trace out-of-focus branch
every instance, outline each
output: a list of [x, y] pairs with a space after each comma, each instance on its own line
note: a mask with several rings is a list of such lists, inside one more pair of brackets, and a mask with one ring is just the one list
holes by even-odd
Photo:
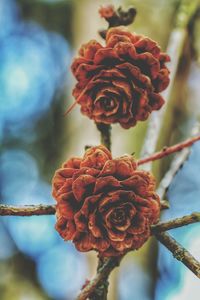
[[188, 268], [199, 278], [200, 278], [200, 264], [188, 251], [173, 238], [167, 233], [159, 232], [161, 233], [155, 233], [155, 237], [170, 251], [171, 251], [173, 255], [176, 259], [180, 261]]
[[160, 197], [161, 199], [165, 197], [166, 192], [172, 181], [174, 177], [179, 170], [187, 159], [190, 152], [190, 149], [188, 148], [184, 148], [180, 153], [176, 154], [176, 155], [172, 161], [169, 169], [165, 174], [161, 181], [160, 181], [159, 185], [157, 189], [157, 193]]
[[200, 222], [200, 212], [195, 212], [189, 215], [178, 218], [176, 218], [166, 222], [161, 222], [155, 225], [152, 225], [151, 228], [153, 234], [159, 233], [160, 232], [165, 231], [176, 228], [191, 224], [193, 223]]
[[0, 216], [21, 216], [46, 215], [50, 215], [55, 214], [56, 209], [55, 206], [56, 205], [45, 205], [39, 204], [41, 205], [32, 205], [16, 206], [0, 205]]
[[200, 135], [189, 139], [181, 143], [179, 143], [169, 147], [165, 147], [160, 151], [153, 154], [145, 158], [138, 160], [138, 165], [139, 165], [154, 161], [155, 160], [157, 160], [174, 153], [180, 151], [185, 148], [190, 146], [195, 143], [195, 142], [200, 140]]
[[[162, 94], [162, 95], [165, 100], [165, 104], [161, 110], [157, 112], [152, 113], [149, 119], [148, 127], [144, 144], [141, 153], [141, 157], [151, 156], [150, 155], [155, 152], [156, 147], [162, 126], [165, 114], [173, 87], [175, 76], [177, 72], [179, 61], [181, 57], [184, 48], [184, 44], [187, 36], [187, 28], [190, 21], [199, 5], [199, 0], [189, 1], [191, 0], [183, 0], [180, 5], [175, 22], [175, 27], [170, 35], [168, 46], [166, 51], [169, 55], [171, 57], [171, 61], [169, 65], [170, 73], [171, 71], [170, 78], [170, 83], [168, 87]], [[152, 160], [151, 160], [144, 166], [146, 170], [151, 170]]]

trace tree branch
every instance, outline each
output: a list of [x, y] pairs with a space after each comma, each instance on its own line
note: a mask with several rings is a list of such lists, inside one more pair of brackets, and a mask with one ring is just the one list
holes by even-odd
[[199, 278], [200, 278], [200, 264], [188, 251], [173, 238], [167, 233], [156, 233], [155, 236], [168, 250], [172, 252], [173, 256], [178, 260], [180, 261], [188, 268]]
[[[165, 174], [161, 181], [160, 181], [159, 185], [157, 189], [157, 192], [161, 199], [163, 199], [165, 196], [166, 192], [172, 181], [174, 177], [179, 170], [183, 165], [188, 158], [188, 157], [190, 153], [190, 149], [188, 148], [184, 148], [181, 152], [176, 154], [171, 163], [169, 169]], [[194, 126], [192, 128], [190, 133], [191, 137], [197, 136], [200, 132], [200, 126], [199, 122], [195, 122]]]
[[[38, 215], [36, 216], [43, 215], [51, 215], [55, 214], [56, 210], [56, 205], [44, 205], [40, 204], [38, 205], [32, 205], [16, 206], [4, 205], [0, 205], [0, 216], [29, 216]], [[161, 202], [161, 209], [165, 209], [169, 208], [168, 201], [164, 200], [162, 201]]]
[[86, 300], [105, 279], [106, 281], [109, 275], [115, 267], [119, 266], [122, 257], [113, 257], [106, 259], [106, 260], [102, 266], [97, 272], [97, 273], [93, 280], [91, 280], [81, 292], [77, 298], [75, 299], [78, 300]]
[[157, 193], [162, 200], [165, 196], [167, 190], [170, 185], [176, 174], [183, 165], [184, 163], [187, 159], [189, 155], [190, 149], [188, 148], [184, 148], [181, 152], [176, 154], [176, 155], [172, 161], [168, 171], [167, 171], [162, 179], [159, 184], [159, 185], [157, 189]]
[[178, 218], [176, 218], [166, 222], [159, 222], [158, 224], [154, 225], [151, 226], [152, 233], [155, 234], [160, 232], [165, 231], [176, 228], [184, 226], [190, 224], [198, 222], [200, 222], [200, 213], [198, 212], [193, 212], [195, 213]]
[[141, 159], [137, 161], [138, 165], [141, 165], [152, 161], [157, 160], [174, 153], [180, 151], [185, 148], [190, 146], [195, 143], [195, 142], [200, 140], [200, 135], [193, 137], [181, 143], [179, 143], [169, 147], [165, 147], [160, 151], [153, 154], [145, 158]]
[[97, 128], [100, 132], [101, 136], [101, 144], [105, 146], [110, 150], [111, 148], [111, 126], [107, 124], [100, 123], [96, 123]]
[[[101, 281], [92, 293], [88, 297], [89, 300], [105, 300], [107, 299], [108, 289], [109, 284], [108, 277], [105, 277], [104, 280]], [[104, 258], [98, 257], [98, 260], [97, 273], [99, 273], [99, 271], [107, 261], [107, 258]]]
[[32, 205], [16, 206], [0, 205], [0, 216], [24, 216], [43, 215], [50, 215], [55, 214], [56, 208], [56, 206], [54, 205], [45, 205], [39, 204], [41, 205]]

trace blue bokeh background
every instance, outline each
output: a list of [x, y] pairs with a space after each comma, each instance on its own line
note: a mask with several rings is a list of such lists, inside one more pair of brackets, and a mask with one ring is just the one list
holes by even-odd
[[[37, 149], [40, 135], [37, 131], [37, 127], [41, 120], [46, 117], [53, 105], [61, 106], [61, 95], [68, 85], [68, 70], [71, 57], [71, 51], [67, 38], [57, 32], [47, 30], [41, 25], [33, 20], [25, 21], [21, 14], [19, 2], [12, 0], [0, 0], [0, 138], [3, 143], [1, 144], [0, 165], [1, 189], [1, 200], [6, 204], [20, 205], [27, 204], [47, 204], [54, 203], [51, 193], [51, 184], [42, 177], [40, 164], [42, 159], [38, 160], [37, 155], [33, 149]], [[32, 280], [39, 283], [44, 292], [43, 299], [51, 298], [72, 300], [84, 282], [88, 272], [86, 257], [76, 251], [72, 245], [64, 243], [55, 230], [55, 216], [42, 216], [29, 218], [5, 217], [0, 220], [0, 261], [6, 261], [17, 255], [19, 252], [35, 264], [35, 275]], [[2, 289], [0, 299], [6, 299]], [[35, 293], [34, 299], [41, 299]], [[22, 299], [18, 294], [15, 299]]]

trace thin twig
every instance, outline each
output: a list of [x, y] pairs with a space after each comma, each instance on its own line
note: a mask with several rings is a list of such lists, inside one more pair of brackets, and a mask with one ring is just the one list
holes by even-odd
[[0, 216], [24, 216], [43, 215], [51, 215], [55, 214], [56, 209], [55, 205], [45, 205], [39, 204], [41, 205], [32, 205], [16, 206], [0, 205]]
[[107, 279], [109, 275], [115, 267], [119, 266], [119, 264], [122, 258], [112, 257], [113, 258], [108, 258], [104, 263], [101, 268], [100, 267], [94, 279], [89, 282], [79, 295], [76, 300], [86, 300], [94, 291], [103, 281]]
[[[190, 153], [190, 148], [184, 148], [181, 152], [177, 153], [173, 159], [170, 165], [169, 169], [165, 174], [161, 181], [160, 181], [159, 185], [157, 189], [157, 193], [160, 197], [160, 199], [163, 199], [164, 198], [168, 188], [170, 185], [176, 174], [180, 169], [188, 158]], [[200, 126], [199, 122], [195, 122], [195, 123], [190, 132], [190, 136], [192, 137], [197, 136], [200, 132]]]
[[161, 222], [155, 225], [152, 225], [151, 228], [153, 234], [159, 233], [160, 232], [165, 231], [176, 228], [184, 226], [190, 224], [198, 222], [200, 222], [200, 212], [193, 212], [195, 213], [178, 218], [176, 218], [166, 222]]
[[[169, 64], [169, 68], [171, 73], [170, 76], [170, 83], [168, 87], [162, 94], [162, 95], [165, 100], [165, 104], [160, 111], [152, 113], [149, 119], [148, 127], [145, 139], [141, 153], [141, 157], [148, 156], [155, 152], [156, 147], [161, 130], [164, 118], [165, 113], [167, 109], [174, 82], [178, 67], [179, 61], [181, 57], [184, 48], [184, 44], [187, 36], [187, 27], [189, 22], [193, 16], [199, 4], [199, 0], [189, 1], [191, 0], [183, 0], [180, 5], [175, 22], [175, 27], [170, 35], [168, 46], [166, 51], [171, 58], [171, 62]], [[148, 164], [144, 165], [146, 170], [150, 170], [152, 165], [151, 159]]]
[[156, 233], [155, 236], [168, 250], [172, 252], [173, 256], [178, 260], [180, 261], [188, 268], [199, 278], [200, 278], [200, 264], [188, 251], [173, 238], [167, 233], [162, 233]]
[[200, 140], [200, 135], [195, 137], [194, 137], [187, 140], [181, 143], [179, 143], [169, 147], [164, 147], [161, 151], [154, 153], [154, 154], [142, 159], [138, 160], [138, 165], [140, 165], [156, 160], [160, 159], [166, 156], [176, 152], [180, 151], [185, 148], [190, 146], [195, 143], [195, 142]]

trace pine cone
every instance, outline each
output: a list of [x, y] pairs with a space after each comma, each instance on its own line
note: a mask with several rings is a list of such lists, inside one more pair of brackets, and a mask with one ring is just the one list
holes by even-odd
[[137, 170], [137, 164], [131, 156], [124, 156], [116, 159], [112, 159], [111, 154], [104, 146], [99, 146], [88, 149], [83, 158], [73, 158], [67, 161], [61, 169], [57, 170], [53, 179], [53, 195], [57, 201], [56, 212], [57, 220], [56, 229], [65, 240], [72, 240], [79, 251], [97, 250], [102, 257], [115, 256], [119, 256], [131, 250], [140, 248], [150, 236], [150, 225], [157, 222], [160, 214], [160, 201], [158, 196], [155, 192], [155, 178], [148, 172]]
[[122, 27], [116, 27], [108, 30], [106, 34], [106, 46], [102, 46], [101, 44], [94, 40], [82, 46], [79, 52], [80, 56], [74, 60], [71, 67], [72, 71], [78, 82], [73, 90], [73, 94], [77, 101], [81, 106], [81, 112], [98, 123], [110, 124], [115, 123], [119, 123], [124, 128], [129, 128], [136, 125], [136, 122], [146, 120], [152, 111], [160, 109], [164, 103], [164, 98], [159, 94], [169, 85], [169, 71], [165, 64], [170, 60], [168, 55], [161, 52], [160, 48], [156, 42], [144, 36], [130, 33]]

